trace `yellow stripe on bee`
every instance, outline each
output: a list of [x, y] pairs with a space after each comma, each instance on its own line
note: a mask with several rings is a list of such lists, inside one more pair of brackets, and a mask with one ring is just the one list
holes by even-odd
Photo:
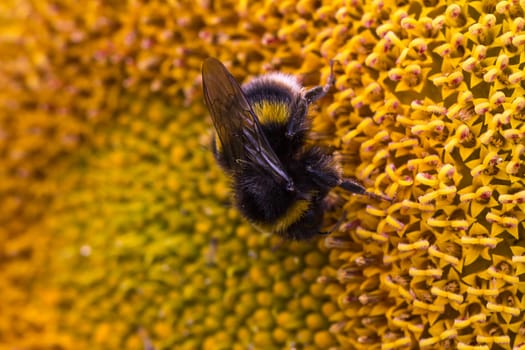
[[309, 201], [305, 200], [298, 200], [288, 209], [284, 215], [275, 222], [273, 224], [257, 223], [257, 225], [267, 232], [283, 232], [287, 230], [290, 226], [299, 220], [304, 213], [308, 210], [309, 206]]
[[270, 123], [287, 123], [289, 116], [289, 108], [285, 103], [268, 101], [264, 100], [256, 103], [252, 105], [254, 113], [257, 115], [261, 124]]

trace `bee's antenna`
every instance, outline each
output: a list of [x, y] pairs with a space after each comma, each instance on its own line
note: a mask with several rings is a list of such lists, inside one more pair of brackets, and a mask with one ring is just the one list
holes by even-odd
[[324, 86], [318, 86], [311, 89], [306, 92], [304, 96], [308, 104], [310, 104], [318, 100], [326, 95], [330, 89], [335, 83], [334, 64], [335, 61], [332, 59], [330, 62], [330, 74], [326, 83]]

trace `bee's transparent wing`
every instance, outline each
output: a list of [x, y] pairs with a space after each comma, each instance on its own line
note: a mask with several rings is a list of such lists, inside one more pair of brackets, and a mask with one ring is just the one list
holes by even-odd
[[220, 61], [214, 58], [208, 58], [203, 62], [202, 73], [204, 96], [206, 104], [211, 114], [214, 126], [221, 144], [225, 163], [232, 170], [238, 169], [244, 163], [258, 167], [271, 176], [279, 183], [285, 184], [289, 190], [293, 190], [293, 182], [284, 169], [282, 164], [270, 145], [263, 131], [259, 121], [248, 102], [240, 86]]

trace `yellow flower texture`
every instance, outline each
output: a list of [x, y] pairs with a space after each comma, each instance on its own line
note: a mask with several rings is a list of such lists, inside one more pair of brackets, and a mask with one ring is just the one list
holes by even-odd
[[[0, 224], [0, 349], [396, 349], [400, 348], [525, 349], [525, 95], [525, 1], [354, 0], [342, 1], [130, 1], [11, 0], [0, 3]], [[330, 197], [334, 207], [325, 217], [329, 228], [345, 210], [348, 218], [337, 233], [307, 242], [282, 242], [278, 237], [259, 234], [232, 207], [227, 182], [210, 153], [211, 122], [202, 101], [200, 66], [208, 55], [222, 60], [240, 82], [273, 69], [297, 75], [308, 87], [326, 82], [330, 59], [335, 59], [336, 83], [328, 96], [311, 108], [312, 141], [335, 151], [346, 175], [359, 179], [369, 190], [396, 198], [390, 204], [336, 190]]]

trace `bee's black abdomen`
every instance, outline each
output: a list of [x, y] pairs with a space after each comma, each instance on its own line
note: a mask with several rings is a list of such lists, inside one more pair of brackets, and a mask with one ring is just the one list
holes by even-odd
[[[332, 158], [324, 153], [318, 146], [304, 149], [299, 155], [282, 160], [285, 165], [287, 171], [293, 179], [296, 190], [292, 192], [286, 190], [285, 185], [276, 183], [271, 178], [253, 168], [245, 168], [234, 176], [233, 184], [234, 188], [236, 205], [242, 214], [254, 223], [264, 227], [269, 227], [275, 232], [288, 239], [306, 239], [314, 236], [321, 231], [323, 215], [322, 201], [330, 190], [340, 182], [338, 172], [332, 163]], [[293, 207], [300, 201], [305, 201], [309, 202], [299, 214]]]
[[322, 200], [317, 200], [312, 202], [310, 207], [308, 211], [304, 213], [300, 220], [289, 226], [287, 230], [281, 234], [284, 238], [294, 240], [301, 240], [313, 238], [319, 234], [323, 221], [324, 213], [321, 207]]
[[235, 199], [241, 213], [255, 223], [263, 223], [276, 221], [283, 215], [294, 201], [295, 194], [287, 191], [285, 185], [275, 183], [272, 178], [260, 173], [255, 169], [246, 169], [241, 173], [233, 176], [235, 180], [233, 184], [234, 187]]

